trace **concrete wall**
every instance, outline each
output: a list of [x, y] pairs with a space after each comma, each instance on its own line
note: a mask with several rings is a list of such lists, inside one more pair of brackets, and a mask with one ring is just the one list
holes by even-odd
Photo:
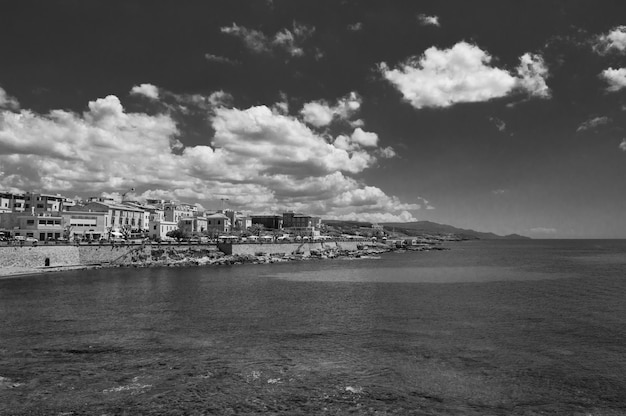
[[342, 241], [340, 242], [320, 242], [298, 243], [226, 243], [218, 244], [218, 249], [226, 254], [239, 255], [274, 254], [300, 254], [309, 255], [312, 250], [325, 250], [334, 249], [352, 251], [357, 250], [357, 246], [361, 244], [355, 241]]

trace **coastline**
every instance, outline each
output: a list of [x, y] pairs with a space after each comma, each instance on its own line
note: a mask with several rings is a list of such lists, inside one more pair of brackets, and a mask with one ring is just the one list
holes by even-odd
[[167, 255], [161, 257], [157, 259], [139, 256], [133, 257], [129, 263], [119, 263], [107, 262], [87, 264], [75, 264], [48, 266], [27, 267], [13, 266], [3, 266], [0, 270], [0, 280], [66, 271], [98, 269], [103, 268], [111, 268], [182, 267], [195, 266], [199, 267], [227, 265], [250, 264], [262, 264], [282, 262], [305, 261], [346, 258], [344, 259], [375, 258], [382, 253], [391, 252], [445, 250], [450, 249], [434, 244], [428, 244], [417, 246], [409, 246], [398, 248], [389, 245], [377, 244], [379, 245], [366, 247], [355, 250], [340, 250], [336, 249], [320, 250], [312, 250], [307, 254], [264, 253], [250, 254], [225, 254], [216, 250], [209, 255], [197, 256], [188, 254], [183, 256], [177, 256], [173, 258]]

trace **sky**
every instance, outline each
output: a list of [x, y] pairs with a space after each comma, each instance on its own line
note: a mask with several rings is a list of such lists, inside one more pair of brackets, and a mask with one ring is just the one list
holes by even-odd
[[0, 18], [0, 191], [58, 193], [70, 197], [109, 196], [136, 199], [174, 199], [214, 210], [226, 207], [258, 214], [293, 210], [325, 218], [378, 222], [430, 221], [499, 234], [517, 233], [535, 238], [626, 238], [626, 5], [621, 1], [383, 1], [299, 0], [249, 1], [27, 0], [3, 3]]

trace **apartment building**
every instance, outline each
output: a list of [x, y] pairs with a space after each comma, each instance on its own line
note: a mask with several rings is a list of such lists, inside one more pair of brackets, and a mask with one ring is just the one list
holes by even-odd
[[178, 224], [178, 228], [186, 234], [191, 235], [196, 234], [200, 234], [205, 232], [209, 229], [208, 226], [210, 220], [206, 217], [197, 216], [195, 217], [185, 217], [180, 220]]
[[25, 194], [21, 194], [6, 192], [2, 192], [0, 195], [0, 213], [23, 212], [25, 211], [25, 205], [26, 203]]
[[127, 205], [105, 202], [89, 202], [82, 206], [72, 207], [72, 210], [81, 211], [85, 211], [102, 212], [106, 213], [104, 218], [105, 222], [105, 227], [110, 227], [113, 231], [118, 232], [121, 230], [129, 230], [132, 232], [139, 232], [143, 230], [144, 210], [142, 209]]
[[212, 214], [206, 215], [207, 221], [207, 230], [209, 231], [221, 233], [227, 233], [231, 231], [231, 225], [230, 220], [227, 216], [222, 213], [216, 213]]
[[60, 215], [52, 213], [41, 213], [38, 215], [19, 213], [3, 214], [3, 226], [8, 225], [7, 229], [11, 229], [12, 236], [34, 237], [41, 241], [58, 239], [63, 237], [64, 229], [63, 219]]
[[268, 229], [283, 229], [283, 217], [278, 215], [251, 215], [251, 221], [252, 225], [258, 224]]
[[197, 216], [199, 210], [195, 206], [188, 204], [184, 204], [172, 202], [166, 202], [163, 206], [165, 218], [165, 221], [178, 223], [181, 218]]
[[132, 201], [128, 201], [121, 204], [128, 206], [141, 210], [143, 213], [139, 221], [138, 230], [143, 232], [147, 232], [149, 228], [149, 223], [151, 214], [150, 209], [156, 209], [155, 207], [137, 202]]
[[25, 197], [25, 212], [37, 213], [44, 212], [59, 212], [63, 210], [63, 204], [67, 198], [64, 197], [59, 194], [54, 195], [50, 194], [26, 192]]
[[64, 237], [70, 239], [79, 238], [85, 240], [98, 240], [101, 238], [110, 238], [109, 233], [110, 229], [108, 229], [106, 224], [107, 212], [99, 211], [80, 211], [74, 210], [72, 211], [64, 211], [60, 213], [63, 219], [64, 227]]
[[178, 229], [178, 224], [174, 222], [156, 220], [158, 221], [150, 221], [148, 235], [151, 239], [170, 240], [171, 238], [167, 236], [168, 232]]
[[225, 209], [227, 210], [217, 211], [224, 214], [230, 219], [231, 225], [232, 230], [243, 231], [249, 228], [252, 224], [251, 217], [245, 215], [241, 212], [229, 209]]

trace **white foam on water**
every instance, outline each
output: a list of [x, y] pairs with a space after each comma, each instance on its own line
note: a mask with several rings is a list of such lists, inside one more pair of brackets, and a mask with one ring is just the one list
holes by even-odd
[[345, 389], [345, 391], [355, 394], [361, 394], [363, 393], [363, 389], [364, 388], [356, 386], [358, 387], [347, 386]]
[[23, 383], [14, 382], [9, 378], [1, 376], [0, 377], [0, 388], [14, 388], [19, 387], [23, 385]]

